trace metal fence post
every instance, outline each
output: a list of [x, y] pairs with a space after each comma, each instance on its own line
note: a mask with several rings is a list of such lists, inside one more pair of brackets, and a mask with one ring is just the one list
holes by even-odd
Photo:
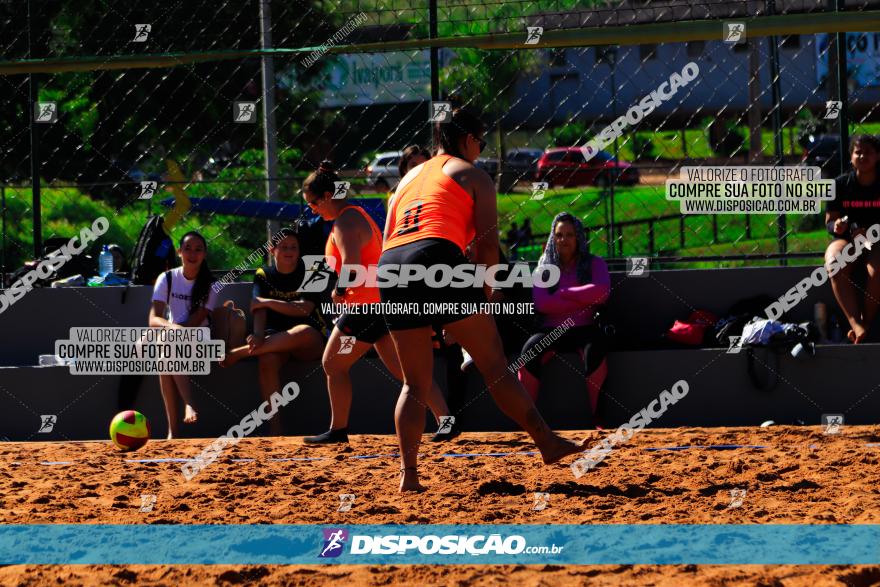
[[[40, 130], [35, 120], [35, 107], [39, 97], [37, 74], [32, 73], [28, 75], [28, 104], [29, 110], [26, 114], [29, 120], [30, 142], [30, 161], [32, 200], [33, 234], [33, 244], [34, 258], [39, 259], [42, 255], [41, 197], [39, 149]], [[27, 26], [28, 58], [33, 60], [32, 49], [32, 27], [33, 23], [30, 0], [28, 0], [27, 9]]]
[[2, 246], [0, 246], [0, 288], [6, 289], [6, 274], [7, 270], [6, 261], [6, 238], [7, 234], [6, 223], [6, 185], [0, 185], [0, 206], [2, 206], [2, 229]]
[[[770, 53], [772, 112], [771, 120], [773, 128], [776, 160], [776, 166], [784, 166], [784, 157], [781, 118], [781, 101], [779, 55], [777, 39], [775, 35], [770, 35], [768, 39]], [[787, 223], [785, 214], [779, 214], [777, 220], [777, 234], [779, 253], [783, 255], [787, 254]], [[775, 14], [775, 0], [767, 0], [767, 13], [771, 16]], [[788, 265], [784, 255], [780, 260], [780, 265]]]
[[[277, 137], [275, 115], [275, 87], [274, 58], [264, 53], [261, 58], [261, 66], [263, 98], [263, 128], [264, 150], [264, 168], [266, 176], [266, 200], [270, 202], [278, 201], [277, 144]], [[261, 46], [264, 51], [272, 48], [271, 25], [271, 0], [260, 0], [260, 20]], [[271, 240], [272, 236], [279, 229], [279, 221], [270, 219], [267, 223], [267, 240]]]
[[[430, 83], [431, 101], [439, 101], [440, 97], [439, 84], [439, 48], [433, 46], [429, 49], [430, 61]], [[437, 38], [438, 34], [437, 9], [437, 0], [429, 0], [429, 39]], [[440, 146], [434, 141], [438, 138], [434, 136], [433, 125], [431, 125], [430, 134], [430, 139], [435, 150]]]
[[[837, 84], [837, 92], [836, 99], [841, 102], [841, 108], [838, 119], [838, 129], [840, 144], [839, 151], [840, 169], [842, 174], [850, 166], [848, 153], [849, 139], [848, 93], [847, 49], [846, 33], [835, 33], [834, 49], [836, 54], [837, 70], [836, 80]], [[844, 0], [829, 0], [829, 10], [838, 11], [844, 11]]]

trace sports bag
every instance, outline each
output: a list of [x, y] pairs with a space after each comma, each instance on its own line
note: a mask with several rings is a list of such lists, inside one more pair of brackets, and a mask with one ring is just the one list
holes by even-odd
[[132, 283], [138, 285], [153, 285], [160, 274], [167, 270], [173, 265], [176, 256], [172, 240], [166, 233], [164, 229], [164, 221], [162, 216], [156, 215], [150, 217], [142, 229], [132, 255], [131, 264], [132, 269], [131, 276]]

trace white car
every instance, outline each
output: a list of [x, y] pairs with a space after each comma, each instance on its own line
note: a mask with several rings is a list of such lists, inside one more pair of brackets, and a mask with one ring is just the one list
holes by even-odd
[[367, 180], [368, 185], [372, 186], [382, 191], [387, 191], [395, 189], [400, 180], [400, 176], [398, 166], [402, 151], [389, 152], [379, 153], [366, 168]]

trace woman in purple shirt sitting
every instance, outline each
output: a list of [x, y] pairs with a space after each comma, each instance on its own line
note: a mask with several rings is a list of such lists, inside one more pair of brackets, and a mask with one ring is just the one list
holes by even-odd
[[[531, 358], [518, 371], [519, 379], [533, 399], [537, 398], [542, 366], [557, 353], [577, 351], [586, 367], [586, 382], [591, 409], [595, 421], [599, 393], [607, 374], [607, 346], [604, 334], [595, 323], [595, 315], [599, 307], [607, 301], [610, 291], [610, 278], [607, 266], [603, 259], [588, 252], [586, 236], [580, 220], [565, 211], [554, 218], [551, 233], [539, 264], [559, 266], [561, 273], [559, 284], [549, 288], [533, 287], [534, 306], [539, 316], [539, 332], [530, 337], [523, 349], [523, 355]], [[553, 330], [559, 337], [548, 336]]]

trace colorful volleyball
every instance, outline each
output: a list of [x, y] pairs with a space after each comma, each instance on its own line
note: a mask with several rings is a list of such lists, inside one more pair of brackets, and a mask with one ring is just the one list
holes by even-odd
[[139, 412], [132, 410], [127, 410], [116, 415], [111, 422], [109, 431], [111, 439], [116, 447], [124, 451], [131, 451], [136, 450], [145, 445], [150, 436], [150, 430], [148, 422], [145, 416]]

